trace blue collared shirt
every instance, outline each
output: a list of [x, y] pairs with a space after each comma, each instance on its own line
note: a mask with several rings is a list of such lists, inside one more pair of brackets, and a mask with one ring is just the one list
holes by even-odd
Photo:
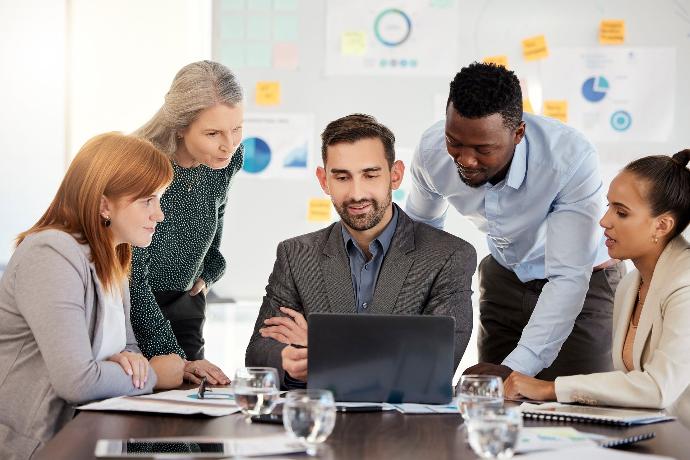
[[461, 180], [452, 157], [447, 152], [445, 138], [445, 120], [434, 124], [424, 133], [412, 160], [411, 171], [413, 186], [407, 200], [406, 212], [413, 218], [442, 229], [449, 204], [470, 220], [486, 234], [489, 250], [498, 263], [514, 272], [522, 282], [538, 279], [548, 279], [530, 319], [517, 346], [502, 363], [513, 369], [532, 376], [551, 365], [572, 329], [576, 318], [582, 308], [593, 266], [609, 259], [598, 222], [604, 212], [603, 189], [595, 148], [577, 131], [552, 119], [525, 113], [526, 134], [516, 147], [510, 168], [504, 180], [494, 186], [489, 183], [477, 188], [468, 187]]
[[363, 252], [344, 226], [341, 223], [342, 234], [350, 266], [357, 313], [366, 313], [373, 298], [379, 272], [384, 258], [389, 248], [397, 226], [398, 210], [393, 204], [393, 217], [378, 237], [369, 244], [369, 251], [372, 256], [371, 260], [367, 260]]

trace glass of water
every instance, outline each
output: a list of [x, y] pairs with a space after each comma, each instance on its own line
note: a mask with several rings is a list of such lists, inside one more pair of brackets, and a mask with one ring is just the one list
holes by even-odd
[[479, 410], [485, 407], [495, 408], [497, 409], [503, 407], [503, 382], [500, 376], [482, 375], [462, 375], [456, 389], [457, 402], [460, 413], [466, 422]]
[[304, 390], [294, 390], [287, 393], [283, 408], [283, 423], [287, 432], [302, 443], [307, 449], [307, 453], [312, 456], [316, 454], [318, 445], [324, 442], [331, 433], [335, 425], [336, 409], [333, 395], [329, 390], [308, 389]]
[[482, 458], [509, 458], [513, 457], [522, 425], [522, 417], [519, 407], [515, 406], [498, 408], [485, 406], [478, 410], [467, 423], [467, 432], [469, 444], [475, 453]]
[[279, 383], [277, 370], [275, 368], [263, 367], [248, 367], [237, 369], [232, 382], [232, 388], [236, 402], [247, 419], [254, 415], [267, 414], [271, 412], [276, 404], [279, 397]]

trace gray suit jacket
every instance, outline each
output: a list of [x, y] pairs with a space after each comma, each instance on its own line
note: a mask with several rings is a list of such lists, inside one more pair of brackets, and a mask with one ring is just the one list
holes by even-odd
[[[454, 365], [458, 365], [468, 343], [472, 330], [471, 281], [476, 265], [476, 252], [470, 244], [452, 235], [422, 223], [413, 221], [399, 208], [397, 227], [388, 251], [381, 267], [369, 313], [411, 315], [418, 314], [451, 316], [456, 319]], [[285, 345], [271, 338], [263, 338], [258, 331], [265, 319], [275, 316], [283, 316], [278, 307], [286, 306], [303, 313], [306, 318], [313, 312], [356, 313], [355, 299], [349, 263], [341, 232], [341, 223], [337, 222], [324, 229], [281, 242], [278, 246], [277, 257], [247, 351], [245, 360], [247, 366], [267, 366], [277, 368], [283, 381], [281, 352]]]
[[[28, 459], [67, 422], [73, 417], [75, 404], [116, 396], [150, 393], [157, 381], [156, 373], [149, 367], [149, 376], [144, 389], [135, 389], [131, 379], [116, 362], [94, 360], [94, 350], [99, 350], [107, 324], [103, 324], [104, 294], [93, 263], [89, 259], [88, 246], [79, 244], [70, 234], [56, 230], [46, 230], [31, 235], [16, 249], [0, 282], [0, 444], [3, 458]], [[126, 323], [126, 351], [139, 352], [129, 320], [129, 300], [128, 281], [122, 283]]]

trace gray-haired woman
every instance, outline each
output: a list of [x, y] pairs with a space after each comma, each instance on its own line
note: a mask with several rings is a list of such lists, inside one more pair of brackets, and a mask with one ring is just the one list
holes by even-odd
[[185, 66], [176, 75], [163, 105], [150, 121], [134, 133], [147, 139], [170, 156], [174, 171], [173, 181], [161, 199], [161, 207], [166, 217], [159, 225], [149, 248], [135, 248], [132, 256], [131, 297], [131, 322], [141, 350], [146, 357], [175, 353], [185, 358], [185, 379], [198, 384], [204, 375], [211, 384], [226, 384], [230, 381], [219, 368], [204, 359], [204, 340], [202, 334], [205, 317], [206, 293], [209, 287], [223, 275], [226, 263], [219, 249], [228, 190], [232, 179], [242, 165], [243, 149], [241, 144], [243, 115], [242, 90], [235, 75], [223, 65], [210, 61], [200, 61]]

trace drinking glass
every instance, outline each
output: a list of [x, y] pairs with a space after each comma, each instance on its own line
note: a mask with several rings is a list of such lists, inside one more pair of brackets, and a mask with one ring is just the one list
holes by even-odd
[[483, 406], [475, 412], [467, 423], [468, 440], [471, 447], [476, 454], [482, 458], [509, 458], [513, 457], [522, 425], [522, 417], [519, 407], [515, 406], [509, 407], [499, 407]]
[[307, 389], [289, 391], [286, 396], [283, 408], [283, 423], [287, 432], [302, 443], [307, 449], [307, 453], [312, 456], [316, 455], [318, 445], [324, 442], [331, 433], [335, 425], [336, 409], [333, 395], [329, 390]]
[[276, 404], [279, 397], [279, 383], [277, 370], [275, 368], [263, 367], [247, 367], [237, 369], [232, 384], [232, 389], [235, 397], [235, 401], [247, 419], [254, 415], [267, 414], [271, 412]]
[[482, 375], [462, 375], [460, 381], [456, 388], [457, 404], [463, 418], [466, 422], [481, 408], [486, 407], [499, 408], [503, 406], [503, 382], [500, 376]]

